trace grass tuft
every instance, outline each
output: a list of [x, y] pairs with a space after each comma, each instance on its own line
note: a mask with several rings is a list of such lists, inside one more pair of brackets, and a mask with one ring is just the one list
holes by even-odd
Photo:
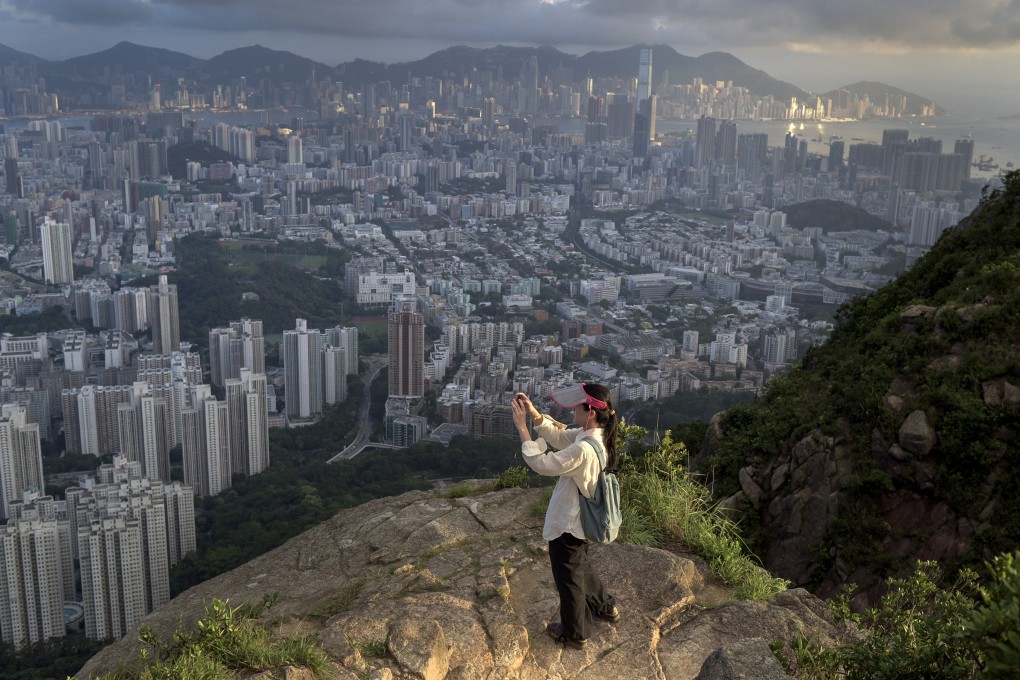
[[[658, 445], [644, 452], [640, 458], [628, 456], [624, 463], [625, 470], [619, 477], [626, 510], [621, 531], [624, 540], [639, 544], [656, 545], [665, 537], [680, 541], [705, 559], [716, 576], [735, 589], [737, 599], [766, 600], [785, 590], [789, 582], [773, 576], [754, 561], [741, 538], [736, 523], [719, 510], [707, 488], [685, 471], [682, 462], [687, 461], [687, 450], [683, 443], [674, 443], [668, 432]], [[625, 428], [625, 437], [640, 439], [639, 428]]]
[[331, 667], [329, 657], [309, 638], [272, 638], [267, 630], [255, 620], [275, 602], [276, 596], [267, 594], [260, 603], [230, 607], [228, 602], [214, 598], [207, 607], [205, 616], [196, 623], [195, 630], [187, 632], [178, 631], [169, 639], [164, 639], [147, 626], [141, 629], [139, 640], [147, 646], [140, 653], [143, 664], [140, 671], [131, 673], [121, 671], [106, 677], [121, 680], [167, 680], [185, 678], [203, 680], [217, 680], [242, 676], [268, 669], [291, 666], [309, 669], [317, 676], [325, 676]]
[[359, 651], [365, 657], [381, 658], [386, 656], [388, 652], [388, 645], [385, 639], [360, 642], [352, 642], [351, 645]]

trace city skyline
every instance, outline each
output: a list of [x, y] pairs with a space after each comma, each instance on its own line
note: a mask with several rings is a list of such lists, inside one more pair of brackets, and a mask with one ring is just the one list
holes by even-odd
[[[724, 50], [782, 80], [819, 92], [860, 80], [877, 80], [924, 92], [954, 108], [965, 102], [1001, 115], [1020, 113], [1019, 77], [1010, 67], [1020, 52], [1020, 22], [997, 2], [947, 3], [941, 8], [914, 0], [880, 3], [873, 6], [786, 2], [763, 5], [733, 1], [705, 6], [692, 2], [628, 4], [625, 11], [608, 2], [528, 2], [516, 4], [512, 13], [493, 4], [476, 3], [468, 13], [460, 3], [430, 3], [427, 9], [406, 0], [391, 0], [368, 11], [349, 2], [331, 3], [305, 0], [300, 12], [264, 1], [246, 4], [244, 13], [237, 13], [228, 0], [211, 5], [173, 0], [106, 0], [101, 3], [32, 3], [21, 0], [0, 0], [0, 43], [53, 61], [95, 52], [123, 40], [181, 51], [204, 59], [233, 48], [257, 44], [292, 52], [333, 65], [360, 57], [392, 64], [415, 60], [452, 45], [550, 45], [574, 54], [638, 44], [669, 44], [685, 55]], [[37, 54], [41, 44], [54, 53]]]

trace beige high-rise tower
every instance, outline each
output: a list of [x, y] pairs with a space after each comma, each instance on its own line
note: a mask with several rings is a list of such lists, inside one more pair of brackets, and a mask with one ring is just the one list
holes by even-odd
[[393, 308], [388, 315], [389, 397], [420, 397], [424, 395], [424, 315], [417, 311], [415, 299], [400, 299], [395, 302]]

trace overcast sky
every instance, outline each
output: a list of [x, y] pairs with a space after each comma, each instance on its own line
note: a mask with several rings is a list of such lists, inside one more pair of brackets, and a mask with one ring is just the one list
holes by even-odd
[[551, 45], [575, 55], [594, 49], [611, 49], [638, 43], [669, 44], [682, 54], [695, 55], [717, 50], [730, 52], [753, 66], [808, 90], [821, 91], [859, 80], [878, 80], [931, 97], [948, 107], [989, 114], [1020, 113], [1020, 0], [370, 0], [0, 0], [0, 43], [49, 59], [60, 59], [103, 50], [122, 40], [182, 51], [204, 59], [228, 49], [254, 44], [291, 51], [332, 65], [359, 57], [390, 63], [414, 60], [450, 45]]

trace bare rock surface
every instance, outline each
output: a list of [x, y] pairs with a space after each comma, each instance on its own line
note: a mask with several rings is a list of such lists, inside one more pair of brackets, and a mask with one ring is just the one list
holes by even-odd
[[[802, 589], [783, 593], [770, 602], [738, 601], [712, 578], [701, 559], [665, 550], [619, 543], [591, 548], [594, 565], [617, 599], [622, 618], [616, 625], [598, 621], [584, 650], [564, 649], [543, 633], [548, 622], [558, 620], [558, 602], [541, 533], [542, 515], [548, 490], [509, 489], [490, 492], [480, 483], [475, 497], [450, 499], [437, 492], [415, 492], [375, 501], [348, 510], [242, 566], [188, 590], [141, 621], [163, 635], [193, 627], [213, 596], [236, 604], [257, 601], [268, 591], [280, 594], [263, 621], [278, 635], [311, 634], [336, 663], [334, 677], [419, 678], [426, 680], [594, 678], [679, 680], [698, 677], [707, 658], [722, 647], [715, 672], [745, 655], [757, 660], [761, 644], [740, 645], [753, 639], [792, 641], [800, 631], [830, 643], [839, 637], [822, 602]], [[139, 663], [138, 630], [102, 650], [80, 672], [82, 678]], [[275, 678], [295, 670], [267, 669]]]

